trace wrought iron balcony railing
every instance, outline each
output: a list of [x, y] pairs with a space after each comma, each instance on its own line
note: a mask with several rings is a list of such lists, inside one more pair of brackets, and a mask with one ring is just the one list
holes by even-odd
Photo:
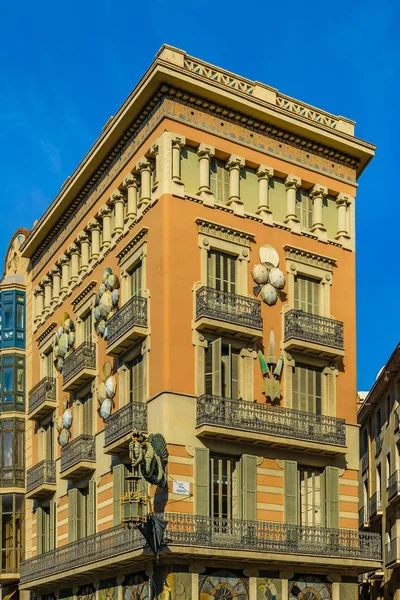
[[368, 505], [367, 505], [360, 507], [359, 514], [359, 528], [362, 528], [369, 525], [369, 514]]
[[107, 322], [107, 347], [111, 346], [114, 342], [126, 333], [135, 325], [146, 327], [147, 325], [147, 298], [134, 296], [124, 304], [112, 318]]
[[197, 399], [197, 427], [205, 425], [213, 425], [262, 433], [294, 439], [305, 440], [342, 446], [346, 446], [346, 429], [345, 420], [330, 416], [314, 414], [286, 408], [271, 407], [257, 403], [208, 395], [203, 395]]
[[381, 452], [383, 443], [383, 431], [380, 431], [375, 438], [375, 454], [376, 456]]
[[388, 486], [388, 500], [390, 500], [400, 493], [400, 474], [399, 470], [397, 470], [389, 477]]
[[147, 430], [147, 407], [146, 403], [130, 402], [113, 414], [106, 420], [105, 427], [105, 438], [104, 445], [107, 446], [135, 430], [146, 432]]
[[361, 458], [361, 463], [362, 473], [363, 473], [367, 470], [369, 463], [369, 457], [368, 450]]
[[[304, 556], [339, 557], [351, 559], [381, 561], [381, 537], [376, 533], [282, 524], [272, 522], [235, 520], [176, 513], [165, 513], [164, 517], [168, 522], [163, 541], [164, 551], [166, 546], [178, 545], [187, 547], [237, 549], [258, 552], [285, 554], [302, 554], [304, 563]], [[145, 541], [137, 529], [125, 529], [121, 525], [24, 561], [21, 565], [21, 583], [25, 583], [96, 562], [134, 550], [145, 547]]]
[[31, 413], [37, 409], [45, 400], [56, 400], [56, 379], [51, 377], [44, 377], [37, 385], [30, 390], [29, 395], [29, 413]]
[[323, 345], [342, 350], [344, 346], [343, 327], [343, 322], [295, 309], [293, 309], [285, 313], [284, 337], [286, 341], [292, 338]]
[[81, 371], [86, 368], [92, 369], [96, 369], [96, 346], [94, 342], [84, 342], [65, 359], [63, 367], [63, 383], [65, 384]]
[[61, 449], [61, 465], [60, 472], [62, 473], [73, 466], [83, 461], [90, 461], [94, 462], [96, 458], [95, 449], [95, 439], [93, 435], [82, 434], [69, 443]]
[[56, 466], [54, 461], [48, 460], [43, 460], [31, 468], [27, 472], [27, 482], [26, 486], [28, 494], [30, 492], [39, 486], [46, 483], [49, 484], [56, 484]]
[[372, 517], [382, 510], [382, 493], [379, 491], [373, 494], [370, 500], [369, 513], [371, 517]]
[[400, 559], [400, 544], [399, 542], [400, 538], [395, 538], [385, 545], [385, 566], [387, 566], [394, 563]]
[[203, 317], [207, 317], [255, 329], [262, 329], [261, 302], [258, 300], [204, 286], [199, 289], [196, 293], [196, 319]]

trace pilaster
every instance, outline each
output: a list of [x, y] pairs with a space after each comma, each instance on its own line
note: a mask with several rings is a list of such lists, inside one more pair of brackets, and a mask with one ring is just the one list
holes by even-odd
[[257, 213], [263, 218], [263, 223], [269, 225], [273, 225], [273, 216], [269, 206], [269, 180], [273, 177], [274, 173], [273, 169], [264, 165], [260, 165], [256, 172], [258, 180], [258, 206]]
[[235, 155], [231, 155], [226, 163], [226, 167], [229, 173], [229, 196], [228, 205], [232, 207], [235, 213], [240, 216], [244, 216], [244, 206], [242, 201], [240, 197], [240, 173], [241, 169], [244, 165], [244, 159], [239, 157]]
[[301, 179], [295, 176], [288, 175], [285, 180], [286, 191], [287, 205], [287, 214], [284, 222], [291, 228], [292, 232], [300, 234], [300, 222], [296, 214], [296, 195], [297, 189], [301, 184]]
[[204, 205], [214, 207], [214, 197], [210, 187], [210, 163], [211, 159], [215, 154], [215, 148], [209, 145], [204, 144], [200, 144], [197, 150], [197, 152], [199, 159], [199, 165], [200, 177], [198, 194], [202, 200]]
[[317, 235], [320, 241], [327, 242], [327, 236], [326, 229], [323, 223], [323, 200], [327, 193], [328, 192], [327, 188], [321, 185], [314, 185], [310, 193], [310, 197], [312, 198], [313, 202], [313, 225], [311, 231]]

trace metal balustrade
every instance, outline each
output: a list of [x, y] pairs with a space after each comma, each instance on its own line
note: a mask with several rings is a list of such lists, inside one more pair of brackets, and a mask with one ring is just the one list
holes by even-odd
[[400, 493], [400, 474], [399, 470], [397, 470], [389, 477], [388, 486], [388, 500], [392, 499]]
[[372, 495], [370, 501], [369, 511], [370, 517], [374, 517], [377, 513], [382, 511], [382, 494], [379, 490]]
[[342, 446], [346, 446], [346, 429], [345, 420], [335, 417], [304, 412], [287, 408], [272, 407], [257, 403], [209, 395], [203, 395], [197, 399], [197, 427], [205, 425], [213, 425], [285, 437], [289, 440], [293, 439], [305, 440]]
[[339, 349], [344, 349], [343, 322], [295, 309], [293, 309], [285, 313], [284, 328], [284, 334], [285, 342], [290, 339], [296, 339], [319, 344]]
[[43, 484], [56, 484], [56, 466], [54, 461], [48, 460], [43, 460], [31, 468], [27, 472], [27, 485], [26, 483], [27, 493], [28, 493], [35, 489]]
[[105, 423], [105, 437], [104, 446], [111, 444], [131, 432], [137, 430], [147, 432], [147, 407], [146, 403], [135, 402], [131, 402], [124, 406], [109, 417], [108, 418]]
[[29, 413], [33, 412], [43, 403], [47, 400], [56, 401], [56, 379], [51, 377], [44, 377], [37, 385], [30, 390], [29, 395]]
[[86, 368], [92, 369], [96, 369], [96, 346], [94, 342], [84, 342], [65, 359], [63, 367], [63, 383], [65, 384], [81, 371]]
[[[246, 551], [283, 554], [301, 554], [303, 563], [305, 555], [325, 557], [341, 557], [347, 559], [381, 561], [381, 539], [378, 533], [362, 532], [354, 530], [329, 529], [260, 521], [250, 521], [174, 513], [166, 513], [162, 515], [168, 522], [164, 536], [162, 552], [169, 546], [169, 556], [173, 550], [174, 545], [188, 547], [235, 549]], [[137, 529], [129, 529], [118, 526], [113, 528], [79, 540], [22, 562], [21, 567], [21, 583], [25, 583], [98, 562], [145, 547], [145, 541]]]
[[134, 296], [125, 303], [107, 323], [107, 347], [111, 346], [114, 342], [125, 334], [135, 325], [146, 327], [147, 325], [147, 298]]
[[83, 461], [96, 461], [95, 444], [95, 439], [92, 435], [82, 434], [69, 443], [61, 449], [61, 465], [60, 472], [62, 473], [73, 466]]
[[196, 319], [203, 317], [215, 319], [255, 329], [262, 329], [261, 302], [255, 299], [224, 291], [218, 290], [210, 287], [202, 286], [196, 293]]

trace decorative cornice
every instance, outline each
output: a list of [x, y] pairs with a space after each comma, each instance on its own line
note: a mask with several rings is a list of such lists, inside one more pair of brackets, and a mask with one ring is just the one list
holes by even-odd
[[42, 343], [49, 337], [49, 334], [53, 332], [57, 327], [57, 322], [52, 322], [40, 335], [37, 339], [37, 343], [39, 347]]
[[255, 236], [251, 233], [228, 227], [225, 225], [199, 218], [195, 220], [198, 226], [198, 232], [203, 234], [239, 244], [250, 247], [251, 242], [255, 242]]
[[322, 255], [297, 247], [289, 245], [285, 245], [284, 249], [286, 252], [286, 259], [298, 262], [302, 264], [307, 264], [311, 266], [323, 268], [325, 270], [332, 271], [337, 262], [336, 259]]
[[124, 247], [117, 255], [119, 265], [125, 259], [127, 258], [135, 252], [139, 246], [141, 244], [147, 241], [148, 227], [143, 227]]
[[72, 306], [74, 307], [74, 311], [78, 308], [79, 304], [84, 300], [86, 300], [86, 298], [95, 287], [96, 287], [97, 283], [94, 279], [71, 301]]

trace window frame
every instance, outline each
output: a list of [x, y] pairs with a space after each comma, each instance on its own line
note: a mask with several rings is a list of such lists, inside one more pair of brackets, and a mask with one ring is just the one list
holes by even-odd
[[[3, 290], [0, 294], [0, 348], [14, 348], [25, 349], [26, 337], [26, 295], [24, 291], [18, 290]], [[10, 317], [12, 322], [11, 326], [6, 328], [4, 316], [7, 309], [11, 309], [11, 313]], [[22, 326], [18, 326], [18, 307], [21, 307], [23, 318], [23, 322]]]
[[[25, 412], [26, 386], [26, 364], [25, 355], [14, 353], [0, 356], [0, 410], [2, 413], [11, 412]], [[6, 392], [4, 374], [6, 369], [11, 369], [12, 375], [12, 390]], [[18, 372], [21, 368], [22, 372], [22, 389], [18, 390], [19, 381]], [[10, 397], [11, 401], [6, 402], [4, 397]]]

